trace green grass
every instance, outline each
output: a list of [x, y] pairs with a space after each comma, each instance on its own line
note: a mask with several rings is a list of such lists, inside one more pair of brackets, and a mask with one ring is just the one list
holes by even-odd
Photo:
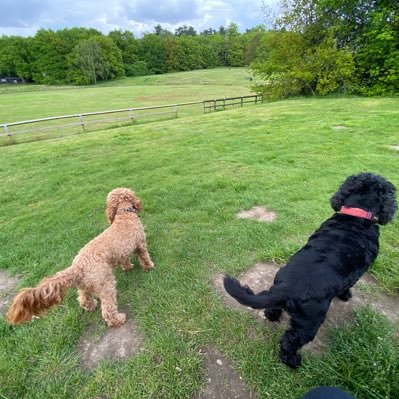
[[[137, 267], [130, 273], [117, 272], [119, 307], [134, 317], [144, 337], [143, 350], [124, 364], [104, 363], [90, 373], [80, 370], [77, 344], [82, 333], [92, 323], [105, 330], [99, 311], [89, 315], [79, 308], [73, 290], [68, 293], [63, 306], [52, 310], [48, 316], [22, 327], [10, 327], [0, 320], [0, 398], [93, 398], [100, 395], [115, 398], [189, 398], [201, 385], [201, 359], [197, 351], [205, 345], [215, 346], [230, 358], [248, 385], [256, 390], [257, 398], [295, 399], [316, 385], [333, 384], [352, 392], [359, 399], [399, 398], [399, 349], [393, 326], [383, 317], [369, 311], [358, 312], [355, 321], [340, 329], [331, 329], [329, 351], [320, 357], [304, 354], [304, 366], [298, 371], [290, 371], [278, 360], [278, 342], [282, 332], [239, 312], [223, 307], [213, 289], [212, 280], [216, 273], [227, 272], [236, 275], [260, 261], [284, 262], [305, 243], [308, 237], [331, 212], [329, 198], [346, 176], [362, 171], [372, 171], [381, 174], [399, 186], [398, 164], [399, 154], [387, 146], [398, 144], [399, 98], [354, 98], [302, 99], [266, 104], [220, 113], [185, 118], [0, 148], [0, 268], [22, 275], [21, 287], [35, 284], [42, 278], [67, 266], [81, 247], [106, 227], [104, 204], [107, 193], [117, 186], [132, 187], [141, 198], [145, 208], [142, 218], [147, 234], [149, 251], [157, 268], [152, 273], [144, 273]], [[385, 290], [399, 295], [399, 223], [381, 227], [381, 252], [372, 270]], [[265, 205], [278, 213], [277, 222], [270, 224], [235, 219], [235, 212], [256, 205]]]
[[220, 68], [216, 69], [193, 71], [122, 79], [101, 83], [96, 86], [80, 87], [65, 87], [34, 85], [0, 85], [0, 124], [63, 115], [125, 108], [179, 103], [224, 97], [238, 96], [250, 94], [249, 86], [251, 82], [246, 79], [250, 75], [246, 68]]

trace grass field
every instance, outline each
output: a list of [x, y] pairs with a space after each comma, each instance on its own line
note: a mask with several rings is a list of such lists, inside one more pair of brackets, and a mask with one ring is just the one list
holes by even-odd
[[[278, 361], [278, 341], [282, 331], [222, 305], [211, 283], [216, 273], [225, 272], [237, 275], [260, 261], [273, 261], [282, 264], [306, 242], [307, 238], [331, 212], [329, 198], [347, 175], [363, 171], [380, 173], [399, 187], [398, 163], [399, 153], [388, 146], [399, 144], [399, 98], [332, 98], [290, 100], [218, 113], [185, 118], [0, 148], [0, 268], [22, 276], [20, 287], [34, 285], [42, 278], [67, 266], [82, 246], [107, 226], [103, 212], [106, 193], [118, 186], [132, 187], [141, 198], [145, 209], [141, 217], [146, 227], [149, 251], [157, 268], [152, 273], [144, 273], [138, 268], [127, 274], [117, 270], [119, 304], [136, 322], [144, 337], [143, 350], [124, 364], [105, 362], [91, 372], [81, 371], [79, 364], [78, 340], [84, 331], [94, 323], [99, 332], [106, 330], [98, 311], [88, 314], [79, 308], [73, 290], [69, 292], [62, 306], [52, 310], [49, 315], [23, 327], [10, 327], [0, 320], [0, 398], [7, 398], [188, 398], [202, 386], [202, 368], [199, 349], [208, 345], [214, 346], [231, 359], [247, 385], [255, 390], [257, 398], [296, 399], [312, 387], [319, 385], [337, 385], [356, 395], [357, 399], [394, 399], [399, 397], [399, 349], [395, 328], [384, 317], [369, 310], [359, 312], [355, 320], [343, 328], [331, 329], [329, 350], [321, 356], [305, 354], [303, 367], [293, 372]], [[399, 226], [398, 222], [381, 228], [381, 252], [372, 270], [385, 291], [399, 295]], [[256, 205], [265, 205], [279, 214], [277, 221], [271, 224], [235, 219], [235, 212]], [[49, 102], [55, 91], [28, 95], [46, 95]]]
[[0, 85], [0, 124], [70, 114], [110, 110], [123, 108], [170, 104], [232, 96], [238, 96], [250, 94], [249, 86], [251, 82], [247, 78], [252, 75], [244, 68], [218, 68], [220, 69], [194, 71], [121, 79], [87, 87], [65, 87], [34, 85]]

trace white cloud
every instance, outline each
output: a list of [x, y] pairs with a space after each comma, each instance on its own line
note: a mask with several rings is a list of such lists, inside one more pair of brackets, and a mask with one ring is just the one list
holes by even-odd
[[[115, 29], [131, 30], [138, 36], [145, 32], [152, 32], [155, 25], [160, 24], [165, 28], [173, 32], [176, 28], [184, 24], [193, 26], [198, 32], [211, 27], [217, 30], [221, 25], [227, 26], [229, 22], [236, 22], [242, 32], [246, 29], [262, 23], [261, 0], [252, 1], [236, 0], [170, 0], [162, 1], [138, 0], [0, 0], [0, 10], [8, 10], [0, 13], [0, 34], [25, 36], [34, 35], [39, 28], [51, 29], [55, 30], [77, 26], [95, 28], [105, 33]], [[274, 3], [278, 0], [267, 0]]]

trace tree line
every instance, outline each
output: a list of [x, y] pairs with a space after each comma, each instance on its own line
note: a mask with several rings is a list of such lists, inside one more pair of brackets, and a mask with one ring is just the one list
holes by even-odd
[[[115, 30], [106, 35], [94, 29], [74, 28], [55, 31], [40, 29], [34, 37], [0, 36], [0, 75], [16, 76], [41, 84], [94, 84], [98, 81], [127, 76], [137, 76], [224, 66], [238, 67], [247, 65], [261, 82], [253, 86], [254, 91], [263, 93], [266, 98], [275, 99], [296, 95], [340, 93], [355, 93], [369, 95], [390, 95], [399, 93], [399, 1], [387, 0], [280, 0], [280, 15], [271, 19], [271, 28], [260, 25], [241, 33], [234, 22], [217, 30], [210, 28], [198, 33], [190, 26], [181, 26], [173, 33], [158, 25], [154, 27], [154, 31], [137, 38], [129, 31]], [[264, 19], [268, 18], [267, 9], [264, 5]]]
[[282, 13], [274, 21], [274, 29], [262, 39], [258, 52], [257, 58], [252, 65], [253, 72], [264, 81], [255, 88], [269, 98], [282, 98], [294, 95], [341, 93], [354, 93], [368, 95], [393, 95], [399, 93], [399, 1], [387, 0], [280, 0]]
[[138, 76], [164, 73], [174, 71], [183, 71], [224, 66], [238, 67], [247, 66], [254, 60], [257, 46], [262, 36], [267, 32], [262, 25], [240, 34], [237, 24], [231, 23], [227, 28], [221, 26], [217, 31], [210, 28], [198, 34], [193, 27], [184, 25], [178, 28], [172, 33], [158, 25], [154, 27], [154, 32], [145, 34], [137, 39], [131, 31], [115, 30], [106, 35], [94, 29], [80, 28], [61, 29], [56, 31], [41, 29], [32, 37], [4, 36], [0, 37], [0, 75], [20, 77], [28, 81], [40, 84], [94, 84], [101, 80], [106, 80], [126, 76]]

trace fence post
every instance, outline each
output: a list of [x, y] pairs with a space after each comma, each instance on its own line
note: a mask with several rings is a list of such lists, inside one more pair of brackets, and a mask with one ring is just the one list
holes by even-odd
[[243, 97], [241, 95], [241, 107], [243, 107]]
[[132, 112], [132, 110], [130, 107], [129, 112], [129, 118], [131, 119], [131, 123], [134, 123], [135, 121], [134, 116]]
[[255, 104], [257, 104], [258, 96], [256, 94], [255, 99]]
[[82, 130], [85, 131], [85, 127], [83, 117], [80, 113], [79, 115], [80, 123], [82, 127]]
[[9, 141], [12, 145], [13, 144], [16, 142], [13, 139], [12, 134], [8, 131], [8, 127], [7, 124], [5, 124], [3, 125], [6, 135], [7, 133], [8, 139], [9, 137]]
[[205, 108], [205, 101], [203, 101], [203, 113], [205, 114], [206, 113]]
[[223, 98], [223, 110], [225, 110], [225, 98]]
[[174, 104], [174, 110], [175, 116], [177, 119], [177, 106], [178, 105]]
[[214, 111], [216, 111], [216, 99], [214, 99]]

